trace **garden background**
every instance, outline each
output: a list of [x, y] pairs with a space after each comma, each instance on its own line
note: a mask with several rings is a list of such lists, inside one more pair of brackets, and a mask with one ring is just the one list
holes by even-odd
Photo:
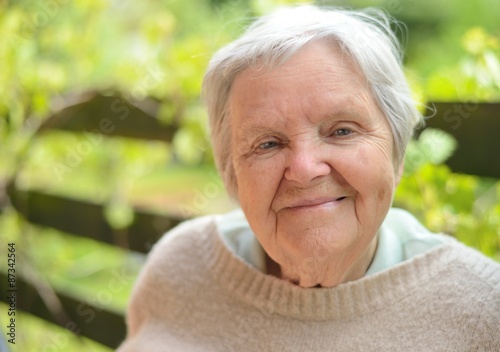
[[[56, 291], [62, 291], [83, 301], [123, 314], [134, 281], [145, 258], [144, 254], [127, 250], [29, 221], [19, 205], [27, 194], [44, 194], [102, 205], [102, 216], [112, 230], [115, 242], [127, 247], [126, 235], [138, 211], [171, 216], [177, 220], [196, 215], [228, 211], [236, 206], [229, 201], [215, 170], [207, 136], [206, 115], [200, 100], [200, 87], [205, 68], [214, 51], [238, 36], [252, 19], [282, 4], [298, 3], [290, 0], [122, 0], [76, 0], [4, 1], [0, 5], [0, 271], [7, 272], [7, 243], [16, 243], [17, 276], [22, 277], [40, 292], [47, 306], [58, 308]], [[493, 0], [424, 0], [316, 1], [320, 4], [354, 7], [374, 6], [383, 8], [407, 26], [406, 34], [399, 34], [404, 44], [406, 74], [416, 97], [426, 107], [431, 102], [451, 102], [460, 108], [452, 115], [465, 119], [479, 107], [478, 103], [500, 102], [500, 2]], [[454, 173], [445, 162], [462, 151], [453, 136], [440, 130], [427, 129], [409, 146], [404, 177], [395, 196], [395, 205], [410, 210], [432, 231], [448, 233], [500, 262], [500, 183], [498, 178]], [[13, 351], [109, 351], [113, 349], [18, 310], [16, 345], [7, 346]], [[83, 102], [96, 111], [97, 121], [74, 117], [81, 125], [61, 128], [67, 108]], [[132, 106], [150, 117], [157, 134], [150, 131], [138, 138], [140, 126], [130, 125], [132, 118], [126, 112]], [[2, 337], [7, 340], [8, 305], [0, 302], [0, 318]], [[497, 164], [500, 150], [485, 149], [477, 158]], [[108, 287], [117, 276], [121, 285], [110, 293]], [[6, 292], [7, 282], [0, 282], [1, 294]], [[53, 207], [42, 198], [41, 207]], [[87, 314], [100, 315], [99, 309]]]

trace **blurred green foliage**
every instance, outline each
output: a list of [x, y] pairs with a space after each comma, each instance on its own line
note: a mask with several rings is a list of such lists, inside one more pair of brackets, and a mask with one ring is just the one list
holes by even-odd
[[431, 74], [425, 87], [426, 95], [442, 101], [450, 100], [485, 101], [500, 101], [500, 49], [499, 38], [489, 33], [482, 27], [471, 27], [463, 34], [461, 43], [465, 53], [459, 61], [451, 64], [449, 67], [443, 68]]
[[[211, 54], [225, 43], [238, 36], [254, 16], [267, 12], [278, 5], [305, 1], [281, 0], [175, 0], [119, 1], [91, 0], [57, 1], [16, 0], [0, 2], [0, 185], [14, 176], [20, 189], [38, 189], [53, 193], [107, 204], [106, 216], [113, 228], [122, 229], [132, 221], [132, 206], [147, 207], [156, 211], [179, 212], [179, 204], [189, 206], [191, 201], [207, 182], [212, 182], [214, 170], [206, 131], [206, 116], [199, 98], [202, 77]], [[486, 1], [338, 0], [317, 3], [355, 7], [380, 6], [408, 25], [409, 37], [405, 37], [407, 75], [420, 101], [500, 101], [499, 26], [500, 1]], [[396, 194], [394, 203], [409, 210], [434, 231], [448, 233], [500, 261], [500, 181], [453, 173], [442, 163], [456, 150], [454, 140], [443, 132], [429, 131], [408, 146], [405, 173]], [[22, 270], [31, 271], [55, 288], [67, 291], [83, 299], [91, 298], [108, 282], [113, 269], [125, 267], [135, 278], [143, 260], [114, 248], [27, 223], [7, 205], [0, 215], [0, 242], [13, 241], [19, 244]], [[133, 102], [149, 97], [161, 102], [158, 117], [165, 125], [176, 121], [181, 126], [171, 143], [143, 142], [122, 138], [106, 138], [82, 155], [77, 155], [76, 146], [90, 138], [88, 133], [51, 132], [34, 138], [38, 125], [83, 91], [97, 91], [107, 94], [119, 93]], [[37, 351], [65, 332], [25, 315], [24, 335], [20, 336], [25, 351]], [[95, 350], [110, 350], [68, 335], [64, 351]], [[200, 213], [226, 210], [232, 207], [222, 189]], [[114, 309], [124, 310], [133, 281], [108, 304]], [[59, 177], [57, 165], [67, 165], [72, 160], [70, 170]]]
[[[418, 218], [431, 230], [452, 235], [461, 241], [500, 261], [500, 181], [473, 176], [452, 173], [447, 166], [441, 163], [453, 152], [453, 140], [449, 135], [432, 129], [429, 133], [422, 133], [419, 140], [410, 142], [407, 155], [405, 172], [395, 194], [394, 205], [408, 210]], [[430, 152], [429, 145], [440, 152], [435, 154]], [[439, 150], [439, 145], [444, 147]]]

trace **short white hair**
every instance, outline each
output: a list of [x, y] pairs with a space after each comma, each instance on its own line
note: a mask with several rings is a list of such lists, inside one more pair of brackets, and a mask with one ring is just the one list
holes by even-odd
[[312, 41], [323, 40], [339, 47], [341, 51], [350, 56], [364, 75], [380, 108], [389, 122], [394, 139], [395, 159], [399, 163], [403, 160], [406, 147], [412, 136], [415, 129], [423, 120], [410, 91], [402, 69], [402, 50], [396, 36], [390, 26], [399, 24], [383, 11], [375, 9], [368, 9], [357, 11], [334, 8], [324, 8], [308, 5], [284, 7], [256, 20], [241, 37], [217, 51], [211, 59], [203, 81], [203, 97], [208, 111], [211, 137], [216, 165], [230, 195], [237, 199], [237, 183], [231, 159], [231, 124], [228, 103], [231, 87], [236, 75], [247, 67], [255, 66], [272, 68], [283, 63]]

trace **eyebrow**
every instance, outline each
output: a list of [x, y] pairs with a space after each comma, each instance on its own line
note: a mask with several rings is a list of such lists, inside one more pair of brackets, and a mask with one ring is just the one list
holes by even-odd
[[337, 109], [339, 110], [332, 113], [328, 113], [323, 116], [322, 121], [326, 120], [341, 119], [345, 117], [348, 117], [357, 121], [364, 119], [366, 116], [370, 114], [370, 112], [368, 111], [362, 110], [355, 107], [346, 107], [348, 108]]

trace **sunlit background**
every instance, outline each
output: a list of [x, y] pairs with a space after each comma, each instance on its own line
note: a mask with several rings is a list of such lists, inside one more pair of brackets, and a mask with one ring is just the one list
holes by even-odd
[[[228, 211], [236, 206], [229, 200], [215, 170], [207, 136], [206, 115], [200, 100], [201, 81], [208, 61], [216, 49], [238, 36], [253, 18], [281, 5], [297, 2], [280, 0], [75, 0], [0, 1], [0, 249], [1, 297], [7, 290], [7, 243], [16, 243], [16, 277], [19, 288], [16, 316], [16, 345], [6, 344], [11, 351], [112, 351], [122, 337], [123, 327], [103, 318], [108, 312], [122, 320], [131, 289], [146, 254], [162, 231], [191, 216]], [[500, 261], [500, 173], [487, 164], [498, 164], [499, 150], [487, 148], [473, 157], [464, 157], [471, 146], [456, 140], [465, 134], [475, 114], [486, 146], [493, 145], [490, 121], [499, 121], [500, 103], [500, 2], [495, 0], [391, 0], [353, 1], [317, 1], [316, 3], [356, 8], [370, 6], [382, 7], [406, 25], [407, 31], [398, 33], [405, 46], [406, 75], [422, 108], [434, 101], [449, 109], [435, 117], [451, 124], [451, 134], [430, 128], [409, 146], [404, 177], [396, 194], [395, 205], [409, 210], [433, 231], [448, 233]], [[0, 301], [1, 340], [8, 340], [9, 304]], [[476, 159], [487, 166], [462, 168], [453, 165], [472, 165]]]

